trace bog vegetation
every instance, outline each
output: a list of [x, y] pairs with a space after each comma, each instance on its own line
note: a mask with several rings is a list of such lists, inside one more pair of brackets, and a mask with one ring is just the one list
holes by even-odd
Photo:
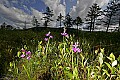
[[[23, 80], [27, 79], [28, 80], [55, 80], [59, 79], [72, 80], [98, 80], [96, 79], [104, 80], [102, 79], [119, 80], [120, 78], [120, 64], [119, 66], [120, 61], [119, 50], [120, 52], [119, 32], [108, 33], [104, 32], [92, 32], [94, 33], [81, 31], [77, 32], [77, 30], [71, 29], [66, 29], [66, 31], [61, 28], [61, 29], [53, 29], [48, 28], [44, 29], [43, 30], [38, 32], [34, 31], [34, 27], [33, 29], [25, 30], [1, 30], [1, 41], [0, 48], [1, 52], [0, 53], [1, 75], [3, 79]], [[75, 34], [79, 33], [79, 35]]]
[[[52, 10], [48, 7], [46, 8], [46, 12], [42, 13], [45, 15], [41, 20], [44, 20], [43, 28], [39, 26], [41, 25], [35, 16], [33, 18], [33, 24], [34, 28], [28, 29], [26, 29], [26, 23], [23, 30], [18, 29], [14, 29], [10, 24], [6, 26], [6, 22], [1, 25], [0, 34], [0, 79], [7, 80], [120, 80], [120, 55], [119, 57], [120, 52], [120, 17], [118, 17], [120, 12], [120, 5], [118, 1], [119, 0], [111, 0], [111, 1], [103, 12], [101, 9], [96, 3], [91, 6], [86, 17], [86, 23], [84, 23], [80, 17], [79, 16], [74, 19], [74, 21], [69, 13], [65, 17], [60, 13], [56, 22], [59, 22], [60, 26], [59, 27], [61, 28], [48, 28], [49, 24], [53, 21], [52, 16], [53, 18], [53, 10]], [[106, 32], [101, 32], [103, 31], [96, 32], [93, 30], [97, 28], [96, 25], [98, 24], [106, 27]], [[108, 32], [109, 28], [112, 23], [117, 24], [119, 24], [119, 25], [114, 32]], [[88, 24], [87, 29], [91, 31], [88, 32], [79, 30], [79, 26], [83, 24], [87, 24]], [[73, 25], [77, 25], [77, 30], [69, 27], [73, 27]], [[102, 18], [101, 19], [102, 15], [104, 15], [105, 22]], [[62, 28], [62, 26], [63, 25], [66, 27]], [[114, 20], [115, 22], [112, 21]], [[93, 31], [95, 32], [90, 32]]]

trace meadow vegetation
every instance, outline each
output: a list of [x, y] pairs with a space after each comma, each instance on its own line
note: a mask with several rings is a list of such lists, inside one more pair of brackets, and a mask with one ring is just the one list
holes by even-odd
[[0, 66], [0, 73], [2, 78], [12, 80], [60, 80], [91, 80], [120, 80], [120, 55], [119, 57], [120, 51], [120, 45], [119, 38], [120, 33], [118, 32], [107, 33], [105, 32], [90, 32], [78, 31], [78, 32], [74, 29], [70, 29], [64, 30], [61, 28], [57, 29], [51, 28], [40, 28], [37, 32], [33, 27], [32, 29], [24, 30], [0, 30]]

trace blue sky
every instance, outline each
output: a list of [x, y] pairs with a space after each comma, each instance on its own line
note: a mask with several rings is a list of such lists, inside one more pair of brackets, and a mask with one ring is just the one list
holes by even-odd
[[[60, 13], [62, 13], [64, 16], [69, 12], [72, 17], [74, 18], [78, 16], [79, 16], [83, 19], [84, 19], [90, 6], [94, 3], [98, 3], [101, 7], [107, 4], [109, 0], [0, 0], [0, 24], [3, 24], [1, 23], [6, 22], [8, 24], [12, 25], [16, 27], [22, 27], [24, 26], [24, 22], [27, 21], [27, 26], [29, 27], [27, 28], [32, 27], [31, 22], [31, 21], [33, 17], [33, 15], [34, 17], [35, 15], [40, 22], [42, 26], [43, 21], [41, 21], [41, 19], [43, 16], [43, 14], [42, 14], [45, 10], [47, 6], [54, 11], [54, 14], [53, 19], [55, 20], [59, 14]], [[53, 22], [52, 25], [53, 23], [52, 27], [53, 26], [57, 23]]]
[[[19, 4], [17, 3], [16, 5], [15, 2], [13, 6], [23, 10], [26, 12], [27, 12], [24, 7], [24, 6], [21, 5], [25, 5], [29, 10], [30, 8], [31, 7], [38, 10], [38, 11], [43, 12], [44, 12], [47, 6], [43, 1], [44, 0], [30, 0], [28, 1], [23, 1], [21, 4], [19, 0]], [[62, 0], [60, 2], [60, 4], [64, 4], [64, 1], [65, 1], [66, 5], [67, 5], [66, 8], [66, 13], [69, 13], [70, 12], [70, 8], [71, 8], [76, 5], [77, 1], [77, 0]], [[31, 1], [32, 1], [32, 2], [31, 3]]]

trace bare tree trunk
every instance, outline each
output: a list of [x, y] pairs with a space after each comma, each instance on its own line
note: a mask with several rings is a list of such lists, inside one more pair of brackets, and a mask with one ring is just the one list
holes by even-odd
[[78, 24], [77, 26], [77, 36], [78, 34]]
[[120, 15], [119, 18], [119, 22], [118, 31], [120, 31]]
[[90, 33], [92, 29], [92, 25], [93, 23], [91, 18], [90, 29]]
[[111, 13], [108, 23], [106, 32], [108, 32], [108, 28], [110, 27], [110, 22], [112, 17], [112, 13]]
[[110, 16], [108, 23], [106, 32], [108, 32], [108, 29], [110, 25], [111, 17], [113, 16]]
[[61, 27], [61, 18], [60, 20], [60, 29]]

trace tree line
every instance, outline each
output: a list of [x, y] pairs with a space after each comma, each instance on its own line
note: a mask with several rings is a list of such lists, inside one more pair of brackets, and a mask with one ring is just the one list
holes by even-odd
[[[110, 26], [110, 25], [115, 24], [119, 24], [119, 26], [118, 30], [120, 30], [120, 4], [119, 2], [120, 0], [111, 0], [108, 4], [104, 10], [101, 9], [99, 5], [95, 3], [90, 7], [89, 6], [89, 11], [87, 13], [87, 17], [86, 15], [85, 22], [83, 23], [88, 24], [87, 30], [88, 28], [91, 32], [92, 31], [95, 29], [95, 25], [101, 25], [101, 24], [107, 28], [106, 31], [107, 33], [108, 31], [108, 30]], [[79, 17], [81, 16], [79, 16], [74, 19], [72, 19], [71, 15], [69, 13], [64, 16], [60, 13], [57, 18], [56, 21], [59, 22], [59, 25], [61, 28], [62, 24], [66, 27], [73, 27], [71, 26], [76, 25], [77, 27], [77, 29], [79, 29], [79, 25], [82, 25], [83, 22], [81, 18]], [[51, 10], [48, 6], [46, 9], [46, 12], [42, 13], [45, 15], [41, 20], [44, 20], [44, 24], [42, 24], [46, 27], [48, 27], [50, 22], [54, 21], [52, 19], [52, 18], [54, 14], [53, 15], [53, 10]], [[37, 27], [38, 27], [40, 23], [38, 23], [38, 21], [36, 17], [33, 17], [33, 25]], [[117, 19], [116, 17], [117, 15]]]
[[[53, 10], [52, 10], [48, 7], [46, 7], [46, 11], [43, 13], [44, 15], [41, 20], [43, 20], [44, 23], [43, 24], [44, 27], [48, 27], [50, 24], [50, 22], [54, 21], [59, 22], [59, 26], [62, 27], [63, 24], [66, 27], [73, 27], [73, 25], [76, 25], [77, 26], [77, 30], [80, 28], [78, 27], [84, 23], [84, 24], [87, 24], [87, 29], [91, 31], [90, 32], [94, 30], [96, 28], [95, 25], [101, 25], [105, 27], [106, 27], [106, 32], [108, 32], [110, 25], [112, 25], [119, 24], [118, 27], [118, 31], [120, 31], [120, 4], [120, 0], [111, 0], [107, 5], [103, 11], [98, 4], [94, 3], [93, 4], [91, 7], [90, 6], [88, 11], [84, 22], [83, 21], [80, 16], [77, 16], [74, 20], [69, 13], [64, 16], [63, 16], [61, 12], [56, 19], [57, 20], [53, 20], [52, 18], [54, 15]], [[32, 22], [33, 26], [37, 27], [36, 28], [36, 29], [40, 26], [40, 22], [38, 20], [36, 16], [34, 16]], [[13, 27], [9, 25], [6, 28], [6, 26], [4, 22], [1, 26], [1, 29], [8, 28], [11, 28], [9, 29], [13, 28]], [[25, 24], [24, 29], [26, 29], [26, 25]]]

